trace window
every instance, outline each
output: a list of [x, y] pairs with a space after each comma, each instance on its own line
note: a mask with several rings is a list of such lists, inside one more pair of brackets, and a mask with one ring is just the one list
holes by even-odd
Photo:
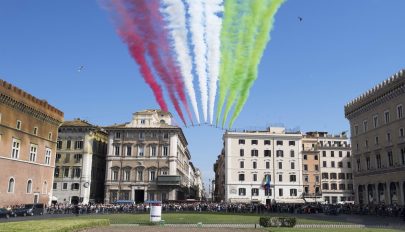
[[331, 190], [337, 190], [337, 184], [336, 183], [332, 183], [331, 186]]
[[338, 173], [338, 179], [342, 180], [345, 179], [345, 173]]
[[314, 158], [314, 160], [318, 160], [318, 155], [315, 155]]
[[253, 174], [253, 181], [257, 181], [257, 174]]
[[392, 151], [388, 151], [387, 155], [388, 157], [388, 164], [389, 166], [393, 166], [393, 156]]
[[361, 169], [361, 163], [360, 159], [357, 159], [357, 171], [360, 171]]
[[245, 144], [245, 140], [243, 139], [239, 139], [238, 143], [241, 144]]
[[366, 120], [364, 121], [363, 122], [363, 126], [364, 132], [367, 132], [368, 126], [367, 120]]
[[277, 140], [276, 145], [283, 145], [283, 141], [278, 141]]
[[137, 173], [137, 181], [143, 181], [143, 170], [138, 170]]
[[63, 177], [69, 177], [69, 167], [63, 167]]
[[252, 196], [259, 196], [259, 189], [257, 188], [252, 188], [251, 191]]
[[34, 162], [36, 161], [37, 153], [37, 145], [33, 144], [31, 144], [30, 147], [30, 159], [29, 157], [30, 162]]
[[81, 141], [75, 141], [75, 149], [83, 149], [83, 141], [79, 140]]
[[167, 157], [169, 153], [169, 147], [168, 146], [164, 146], [163, 149], [163, 156]]
[[264, 150], [264, 157], [271, 157], [271, 150]]
[[66, 148], [69, 149], [71, 148], [71, 141], [69, 140], [67, 140], [67, 143]]
[[244, 181], [245, 179], [245, 175], [243, 174], [239, 174], [239, 181]]
[[294, 150], [291, 150], [290, 153], [290, 157], [295, 157], [295, 153]]
[[343, 162], [338, 162], [338, 166], [339, 168], [343, 168]]
[[276, 153], [276, 157], [283, 157], [283, 150], [277, 150]]
[[161, 170], [161, 174], [164, 175], [169, 175], [169, 172], [167, 170], [163, 170], [162, 172]]
[[385, 111], [384, 114], [385, 118], [385, 122], [387, 125], [390, 121], [390, 115], [389, 111]]
[[245, 196], [246, 194], [246, 189], [244, 188], [239, 188], [239, 196]]
[[291, 169], [295, 169], [295, 164], [296, 163], [292, 162], [290, 164]]
[[322, 173], [321, 176], [322, 174], [322, 179], [329, 179], [329, 174], [327, 173]]
[[352, 178], [352, 173], [347, 173], [346, 175], [346, 179], [351, 180]]
[[329, 188], [329, 184], [327, 183], [323, 183], [322, 186], [323, 191], [324, 190], [328, 190]]
[[401, 161], [402, 165], [405, 165], [405, 148], [402, 148], [401, 151]]
[[145, 119], [141, 119], [140, 122], [141, 124], [145, 124], [146, 123]]
[[71, 186], [71, 190], [79, 190], [80, 185], [78, 184], [80, 183], [72, 183]]
[[258, 140], [251, 140], [251, 144], [253, 145], [257, 145], [258, 144]]
[[391, 140], [391, 134], [389, 133], [387, 133], [387, 140], [390, 144]]
[[308, 175], [304, 175], [304, 182], [308, 182], [309, 180], [309, 176]]
[[319, 171], [319, 165], [314, 165], [314, 167], [315, 171]]
[[121, 137], [121, 133], [120, 132], [116, 132], [115, 135], [115, 139], [120, 139]]
[[279, 191], [279, 196], [283, 196], [283, 189], [280, 188]]
[[155, 170], [151, 170], [149, 174], [149, 181], [155, 181], [156, 175], [156, 171]]
[[57, 188], [57, 183], [53, 183], [53, 190], [56, 190]]
[[112, 181], [118, 181], [118, 171], [119, 170], [116, 169], [112, 170], [112, 174], [110, 175], [112, 175], [111, 178]]
[[351, 162], [347, 162], [347, 167], [350, 168], [351, 168]]
[[350, 157], [351, 155], [350, 151], [347, 152], [347, 157]]
[[281, 173], [279, 176], [279, 182], [282, 182], [283, 180]]
[[[315, 175], [315, 182], [319, 183], [317, 182], [319, 182], [319, 176], [317, 175]], [[317, 191], [316, 190], [316, 192], [317, 192]]]
[[50, 165], [51, 160], [51, 156], [52, 150], [50, 148], [46, 148], [45, 155], [45, 163], [46, 165]]
[[150, 156], [152, 157], [156, 157], [157, 155], [157, 151], [156, 153], [157, 149], [155, 145], [154, 145], [150, 146], [151, 151], [150, 149]]
[[63, 144], [61, 140], [58, 140], [57, 143], [57, 149], [62, 149], [62, 144]]
[[21, 128], [22, 122], [19, 120], [17, 120], [16, 127], [16, 129], [21, 130]]
[[74, 167], [73, 170], [72, 177], [79, 178], [81, 177], [81, 168], [79, 167]]
[[60, 171], [60, 167], [56, 166], [54, 172], [54, 177], [59, 177]]
[[297, 196], [297, 189], [290, 189], [290, 196]]
[[244, 167], [244, 161], [240, 161], [240, 168], [243, 169]]
[[252, 156], [258, 157], [258, 150], [254, 149], [252, 150], [251, 151], [251, 156], [254, 157]]
[[339, 157], [342, 157], [343, 156], [343, 152], [341, 151], [339, 151]]
[[[139, 139], [144, 139], [145, 137], [144, 132], [140, 132], [139, 135]], [[167, 132], [166, 134], [165, 132], [164, 137], [166, 139], [169, 137], [166, 137]]]
[[13, 138], [12, 143], [12, 151], [11, 158], [16, 159], [20, 158], [19, 157], [20, 145], [20, 140], [16, 139]]
[[289, 141], [289, 146], [295, 146], [295, 141]]
[[52, 132], [49, 132], [48, 135], [48, 139], [51, 140], [52, 140]]
[[323, 167], [327, 167], [327, 162], [325, 161], [323, 161]]
[[306, 160], [307, 160], [307, 155], [303, 155], [303, 159]]
[[399, 137], [404, 137], [404, 128], [400, 128], [399, 131]]
[[374, 115], [376, 116], [373, 116], [373, 122], [374, 128], [377, 128], [378, 126], [378, 115]]
[[257, 162], [255, 161], [253, 161], [253, 165], [252, 163], [253, 169], [257, 169]]
[[62, 189], [65, 190], [67, 190], [68, 186], [68, 184], [67, 183], [63, 183]]
[[240, 156], [243, 157], [244, 155], [244, 149], [240, 149]]
[[126, 156], [131, 156], [132, 154], [132, 146], [131, 145], [127, 145], [126, 148]]
[[28, 180], [27, 184], [26, 193], [29, 193], [27, 194], [32, 193], [32, 180]]
[[334, 157], [334, 151], [331, 151], [331, 157]]
[[324, 157], [326, 157], [326, 151], [322, 151], [323, 158]]
[[130, 181], [130, 169], [126, 168], [128, 169], [125, 169], [123, 175], [124, 173], [123, 177], [124, 175], [124, 181]]
[[358, 125], [355, 125], [354, 128], [354, 133], [357, 137], [358, 133]]
[[379, 143], [379, 137], [377, 135], [375, 138], [375, 145], [378, 145]]
[[366, 157], [366, 166], [367, 170], [370, 170], [371, 166], [370, 168], [370, 157]]
[[[169, 137], [169, 133], [164, 133], [163, 137], [165, 138], [163, 139], [168, 139]], [[143, 134], [143, 133], [142, 132], [142, 134]]]
[[382, 163], [381, 162], [381, 155], [379, 154], [377, 154], [376, 157], [377, 168], [381, 168], [382, 164], [381, 166]]
[[304, 166], [304, 171], [308, 171], [308, 165], [306, 163]]
[[290, 182], [296, 182], [296, 175], [290, 175]]
[[115, 145], [114, 148], [114, 152], [115, 156], [119, 156], [120, 154], [120, 146], [119, 145]]
[[403, 106], [402, 105], [398, 105], [397, 108], [397, 118], [400, 119], [403, 117]]
[[10, 178], [8, 184], [8, 193], [10, 193], [14, 192], [15, 181], [14, 178]]
[[278, 162], [278, 168], [281, 169], [282, 169], [282, 162]]
[[139, 156], [143, 157], [144, 155], [144, 147], [142, 146], [138, 146], [138, 156]]
[[82, 160], [82, 154], [74, 154], [74, 157], [75, 163], [80, 163]]
[[270, 140], [264, 140], [264, 145], [270, 145], [271, 144]]
[[331, 161], [331, 167], [334, 168], [335, 168], [335, 161]]

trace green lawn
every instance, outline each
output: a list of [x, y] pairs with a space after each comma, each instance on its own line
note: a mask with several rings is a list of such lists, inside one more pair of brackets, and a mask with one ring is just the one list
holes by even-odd
[[14, 222], [0, 223], [0, 231], [15, 232], [27, 232], [25, 231], [34, 232], [38, 231], [43, 232], [66, 232], [75, 231], [79, 229], [109, 225], [109, 221], [100, 219], [76, 219], [77, 220], [72, 219], [66, 220], [57, 220], [53, 219], [47, 220], [35, 220], [18, 222]]
[[[242, 215], [238, 214], [236, 215], [225, 214], [191, 213], [162, 213], [162, 219], [168, 224], [195, 224], [201, 222], [204, 224], [258, 224], [260, 216], [256, 215]], [[79, 216], [80, 218], [93, 219], [109, 219], [111, 224], [149, 224], [149, 214], [110, 214], [108, 215], [91, 215]], [[331, 220], [319, 220], [312, 218], [305, 218], [305, 216], [297, 215], [284, 215], [290, 217], [297, 217], [297, 224], [351, 224], [351, 223], [335, 221]], [[272, 214], [271, 216], [284, 216], [282, 215], [276, 215]]]

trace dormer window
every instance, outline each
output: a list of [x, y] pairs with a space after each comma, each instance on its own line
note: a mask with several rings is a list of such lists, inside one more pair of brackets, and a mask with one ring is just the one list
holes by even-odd
[[140, 122], [140, 123], [144, 125], [146, 122], [146, 120], [145, 119], [141, 119]]

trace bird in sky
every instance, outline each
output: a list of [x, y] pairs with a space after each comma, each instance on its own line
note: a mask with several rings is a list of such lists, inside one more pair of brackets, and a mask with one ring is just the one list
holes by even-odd
[[298, 17], [298, 18], [300, 22], [304, 19], [302, 17]]
[[83, 71], [84, 67], [82, 64], [78, 69], [78, 73], [79, 72]]

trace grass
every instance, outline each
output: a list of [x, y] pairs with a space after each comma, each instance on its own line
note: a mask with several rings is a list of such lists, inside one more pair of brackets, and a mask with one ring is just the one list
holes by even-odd
[[[204, 224], [258, 224], [260, 216], [258, 215], [242, 215], [238, 214], [234, 215], [230, 214], [212, 213], [162, 213], [162, 220], [165, 220], [165, 224], [195, 224], [201, 222]], [[89, 215], [81, 216], [78, 218], [91, 219], [109, 219], [111, 224], [149, 224], [149, 214], [107, 214], [105, 215]], [[297, 224], [352, 224], [345, 222], [330, 220], [318, 220], [314, 218], [306, 218], [302, 216], [296, 215], [279, 215], [271, 214], [271, 216], [283, 216], [292, 217], [292, 216], [297, 218]]]
[[59, 220], [52, 219], [40, 220], [32, 220], [28, 221], [14, 222], [0, 223], [0, 231], [15, 232], [23, 232], [28, 231], [32, 232], [36, 231], [47, 232], [67, 232], [76, 231], [80, 229], [90, 228], [95, 227], [107, 226], [110, 224], [108, 220], [102, 219], [76, 219], [77, 220], [72, 219], [64, 220], [63, 219]]
[[272, 229], [266, 231], [275, 232], [326, 232], [324, 231], [331, 232], [398, 232], [398, 230], [387, 229], [367, 228], [319, 228], [270, 228]]

